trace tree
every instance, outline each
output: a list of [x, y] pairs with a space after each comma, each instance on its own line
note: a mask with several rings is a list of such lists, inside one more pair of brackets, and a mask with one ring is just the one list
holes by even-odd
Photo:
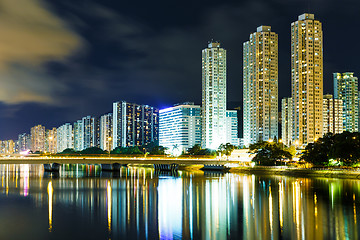
[[68, 148], [59, 153], [57, 154], [69, 154], [67, 155], [74, 154], [78, 154], [78, 152], [71, 148]]
[[153, 147], [149, 153], [151, 155], [163, 155], [167, 154], [165, 152], [168, 148], [161, 146], [155, 146], [157, 147]]
[[218, 153], [219, 152], [223, 155], [230, 156], [232, 152], [236, 147], [233, 145], [229, 143], [225, 143], [227, 144], [221, 144], [218, 149]]
[[201, 150], [201, 146], [199, 144], [195, 144], [194, 146], [188, 149], [188, 154], [191, 155], [198, 155], [198, 154]]
[[82, 154], [104, 154], [108, 153], [108, 152], [101, 149], [102, 148], [95, 147], [92, 147], [85, 149], [80, 152]]
[[249, 145], [250, 152], [255, 153], [257, 155], [253, 158], [252, 162], [253, 160], [257, 165], [274, 166], [278, 160], [287, 159], [291, 159], [292, 157], [291, 153], [286, 149], [282, 143], [274, 142], [268, 142], [260, 141], [260, 142], [253, 144]]

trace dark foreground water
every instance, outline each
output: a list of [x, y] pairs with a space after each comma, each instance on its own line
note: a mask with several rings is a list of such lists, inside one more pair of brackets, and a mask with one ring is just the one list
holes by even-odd
[[359, 239], [360, 223], [360, 180], [316, 179], [284, 177], [277, 176], [271, 177], [248, 175], [194, 172], [180, 171], [174, 175], [154, 172], [152, 168], [122, 168], [118, 174], [100, 172], [100, 166], [70, 165], [63, 165], [58, 175], [44, 173], [42, 165], [0, 165], [1, 186], [0, 191], [0, 239], [186, 239]]

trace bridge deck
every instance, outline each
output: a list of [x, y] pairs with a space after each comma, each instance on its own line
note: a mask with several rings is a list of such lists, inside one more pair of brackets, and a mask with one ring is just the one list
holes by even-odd
[[239, 161], [226, 160], [208, 159], [183, 159], [161, 158], [112, 158], [82, 157], [62, 157], [55, 158], [39, 157], [26, 157], [22, 158], [0, 158], [0, 164], [36, 164], [53, 163], [55, 162], [61, 164], [110, 164], [114, 163], [127, 164], [167, 164], [176, 163], [180, 165], [208, 164], [214, 164], [221, 165], [229, 163], [237, 164]]

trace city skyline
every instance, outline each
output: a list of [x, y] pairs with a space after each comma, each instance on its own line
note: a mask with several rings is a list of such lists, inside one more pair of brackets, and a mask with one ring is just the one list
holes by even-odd
[[[73, 121], [87, 115], [99, 116], [111, 110], [111, 103], [119, 99], [164, 108], [179, 102], [192, 101], [199, 105], [201, 98], [201, 63], [199, 50], [211, 39], [219, 40], [228, 52], [227, 101], [241, 107], [242, 91], [242, 61], [236, 57], [242, 53], [241, 43], [247, 40], [249, 35], [257, 26], [268, 25], [279, 35], [279, 100], [290, 95], [290, 25], [296, 17], [304, 12], [311, 12], [326, 26], [324, 30], [324, 93], [333, 93], [332, 80], [332, 73], [350, 71], [355, 73], [360, 72], [355, 60], [359, 50], [354, 42], [356, 37], [347, 39], [347, 44], [337, 44], [344, 39], [338, 34], [340, 29], [345, 32], [355, 28], [356, 24], [355, 11], [346, 8], [346, 4], [339, 5], [334, 1], [327, 2], [325, 7], [321, 1], [314, 2], [309, 6], [300, 2], [285, 4], [277, 2], [268, 3], [260, 1], [256, 3], [244, 2], [235, 3], [230, 1], [219, 3], [211, 2], [205, 7], [198, 3], [193, 4], [194, 10], [190, 10], [181, 4], [176, 12], [161, 14], [150, 21], [154, 16], [141, 11], [134, 13], [135, 6], [126, 6], [127, 13], [117, 5], [103, 0], [101, 4], [93, 1], [87, 6], [91, 14], [68, 2], [53, 1], [45, 4], [41, 1], [27, 1], [29, 5], [45, 11], [53, 21], [50, 29], [62, 30], [61, 35], [68, 37], [62, 42], [55, 42], [51, 47], [70, 45], [64, 53], [42, 52], [36, 47], [26, 55], [4, 55], [2, 75], [3, 89], [0, 95], [0, 139], [15, 139], [19, 133], [26, 132], [35, 124], [42, 124], [49, 128]], [[46, 35], [40, 32], [33, 44], [46, 40], [51, 40], [55, 31]], [[15, 11], [11, 3], [6, 3], [3, 8], [9, 7], [9, 15], [21, 19], [22, 13]], [[119, 34], [117, 40], [103, 32], [111, 24], [112, 30]], [[22, 84], [29, 94], [23, 94], [21, 99], [10, 93], [22, 93], [18, 87]], [[186, 15], [188, 11], [199, 14], [193, 20], [180, 18]], [[23, 25], [21, 21], [18, 25], [12, 26], [15, 32]], [[151, 30], [157, 29], [144, 40], [140, 40]], [[174, 9], [170, 6], [162, 6], [158, 10]], [[35, 21], [29, 28], [36, 28], [40, 23]], [[103, 41], [98, 40], [96, 33], [102, 33]], [[44, 87], [34, 77], [34, 71], [41, 81]], [[129, 40], [134, 37], [134, 45], [129, 46]], [[217, 14], [216, 21], [209, 12]], [[115, 55], [121, 55], [122, 59], [118, 60]], [[10, 48], [3, 42], [3, 48]], [[39, 92], [33, 92], [35, 85]], [[55, 83], [55, 88], [47, 88]], [[346, 14], [340, 9], [347, 9]], [[35, 97], [30, 102], [29, 96]], [[202, 15], [206, 20], [206, 28]], [[105, 24], [95, 24], [101, 21]], [[140, 63], [135, 67], [134, 62]], [[50, 96], [44, 97], [45, 93]]]

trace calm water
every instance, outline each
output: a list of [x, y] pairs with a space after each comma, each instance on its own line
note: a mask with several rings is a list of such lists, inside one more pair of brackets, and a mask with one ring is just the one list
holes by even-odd
[[101, 173], [99, 166], [71, 165], [63, 165], [59, 175], [43, 173], [43, 165], [0, 165], [1, 186], [0, 191], [0, 239], [182, 239], [339, 239], [359, 239], [360, 222], [360, 180], [316, 179], [284, 177], [277, 176], [271, 177], [252, 175], [227, 174], [179, 171], [177, 175], [159, 174], [150, 168], [122, 168], [119, 174]]

